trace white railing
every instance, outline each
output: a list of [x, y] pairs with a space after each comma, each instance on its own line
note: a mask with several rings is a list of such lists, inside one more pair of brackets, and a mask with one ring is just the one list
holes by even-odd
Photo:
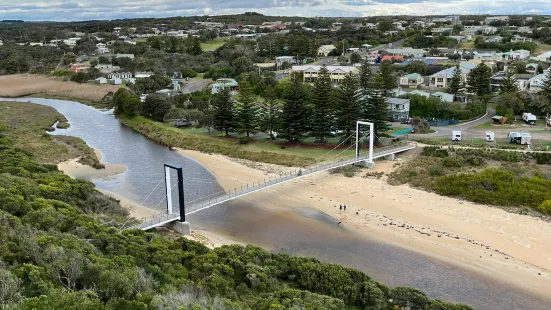
[[[329, 170], [348, 165], [368, 160], [368, 155], [361, 156], [343, 160], [336, 162], [323, 164], [306, 170], [298, 169], [285, 175], [269, 178], [257, 183], [253, 182], [252, 185], [247, 184], [216, 194], [211, 198], [203, 197], [206, 199], [198, 199], [201, 201], [185, 205], [185, 214], [188, 215], [220, 204], [257, 191], [316, 173]], [[145, 230], [159, 226], [179, 219], [180, 216], [177, 212], [172, 214], [153, 215], [151, 218], [147, 218], [141, 223], [128, 227], [128, 229], [140, 229]], [[416, 147], [416, 142], [407, 141], [399, 146], [390, 146], [377, 149], [373, 154], [373, 159], [378, 158], [412, 149]]]

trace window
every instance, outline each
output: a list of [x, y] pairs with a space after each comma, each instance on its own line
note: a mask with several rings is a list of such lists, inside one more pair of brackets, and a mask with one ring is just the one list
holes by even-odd
[[437, 78], [437, 82], [442, 83], [444, 79], [442, 78]]

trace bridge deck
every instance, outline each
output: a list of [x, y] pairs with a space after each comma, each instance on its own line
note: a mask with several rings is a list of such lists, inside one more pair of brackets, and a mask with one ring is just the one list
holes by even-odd
[[[238, 190], [230, 191], [226, 193], [222, 193], [218, 196], [203, 200], [199, 202], [190, 204], [185, 206], [186, 215], [194, 213], [249, 194], [255, 192], [277, 185], [293, 180], [297, 179], [320, 172], [368, 160], [368, 154], [350, 159], [344, 160], [338, 162], [325, 164], [295, 173], [270, 179], [262, 183], [254, 184]], [[177, 212], [172, 214], [166, 214], [147, 219], [141, 223], [133, 226], [128, 227], [128, 229], [137, 229], [146, 230], [166, 224], [179, 219], [180, 215]], [[373, 159], [378, 158], [412, 149], [416, 147], [412, 142], [408, 144], [378, 149], [373, 154]]]

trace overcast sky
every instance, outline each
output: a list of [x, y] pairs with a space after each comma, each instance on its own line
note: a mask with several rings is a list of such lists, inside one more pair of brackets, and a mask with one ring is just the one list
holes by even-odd
[[64, 21], [98, 19], [114, 19], [136, 17], [166, 17], [170, 16], [209, 15], [240, 13], [247, 11], [253, 11], [269, 15], [304, 16], [353, 16], [396, 15], [400, 14], [409, 15], [464, 14], [551, 14], [551, 1], [547, 0], [393, 0], [119, 0], [115, 1], [73, 0], [0, 0], [0, 19], [47, 20]]

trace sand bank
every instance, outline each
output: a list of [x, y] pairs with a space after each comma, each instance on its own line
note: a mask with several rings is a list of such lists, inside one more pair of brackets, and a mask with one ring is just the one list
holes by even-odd
[[[523, 288], [542, 296], [548, 296], [548, 289], [551, 285], [551, 224], [534, 217], [509, 213], [499, 209], [430, 193], [405, 186], [392, 186], [387, 184], [384, 177], [380, 179], [366, 177], [366, 170], [351, 178], [324, 172], [246, 196], [240, 199], [265, 207], [304, 205], [319, 209], [361, 234], [433, 257], [440, 259], [490, 278]], [[247, 162], [238, 161], [219, 155], [209, 155], [194, 151], [178, 150], [182, 155], [195, 159], [212, 172], [224, 188], [231, 188], [283, 172], [289, 169], [272, 165], [251, 165]], [[391, 172], [395, 162], [378, 162], [376, 171]], [[338, 204], [348, 204], [346, 212], [339, 210]]]
[[[91, 180], [95, 178], [105, 178], [120, 174], [125, 172], [127, 168], [125, 165], [115, 164], [105, 164], [105, 169], [96, 169], [90, 166], [82, 164], [78, 162], [79, 158], [76, 158], [62, 162], [57, 165], [58, 169], [73, 178], [78, 178], [87, 180]], [[99, 161], [101, 162], [102, 158], [101, 152], [99, 150], [93, 149]]]

